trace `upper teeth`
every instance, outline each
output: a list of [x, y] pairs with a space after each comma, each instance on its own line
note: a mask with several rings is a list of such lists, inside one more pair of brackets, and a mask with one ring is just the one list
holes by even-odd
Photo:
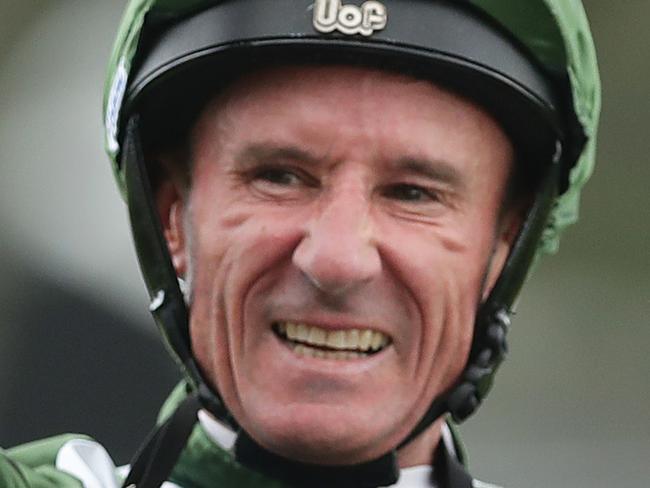
[[290, 340], [331, 349], [343, 350], [376, 351], [383, 348], [390, 342], [389, 337], [380, 332], [367, 329], [358, 329], [336, 330], [330, 331], [314, 326], [301, 323], [287, 322], [279, 322], [277, 326], [278, 331]]

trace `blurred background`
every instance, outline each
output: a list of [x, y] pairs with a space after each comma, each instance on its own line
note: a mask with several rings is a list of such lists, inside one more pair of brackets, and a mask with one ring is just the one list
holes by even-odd
[[[102, 151], [101, 105], [104, 71], [124, 1], [78, 0], [0, 0], [0, 371], [0, 445], [4, 447], [64, 432], [84, 432], [103, 442], [119, 464], [127, 461], [151, 426], [160, 403], [178, 378], [146, 311], [146, 296], [132, 248], [124, 209], [113, 183], [108, 163]], [[647, 125], [650, 118], [650, 62], [647, 0], [630, 0], [616, 6], [606, 0], [584, 0], [597, 44], [602, 71], [604, 98], [598, 162], [595, 175], [584, 193], [581, 222], [565, 234], [559, 255], [545, 259], [525, 289], [510, 337], [511, 352], [484, 407], [462, 427], [474, 474], [509, 487], [644, 487], [650, 477], [650, 358], [650, 146]]]

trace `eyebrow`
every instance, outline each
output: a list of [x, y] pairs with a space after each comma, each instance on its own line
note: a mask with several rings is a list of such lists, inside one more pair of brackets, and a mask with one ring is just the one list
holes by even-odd
[[399, 158], [391, 163], [391, 167], [396, 170], [414, 173], [443, 183], [455, 188], [462, 189], [465, 185], [465, 180], [459, 170], [449, 163], [442, 160], [438, 160], [419, 157], [408, 156], [408, 157]]
[[288, 145], [280, 145], [273, 143], [252, 143], [243, 148], [234, 158], [235, 165], [241, 169], [246, 169], [251, 166], [254, 166], [260, 162], [267, 161], [298, 161], [316, 165], [322, 160], [312, 153], [296, 146]]

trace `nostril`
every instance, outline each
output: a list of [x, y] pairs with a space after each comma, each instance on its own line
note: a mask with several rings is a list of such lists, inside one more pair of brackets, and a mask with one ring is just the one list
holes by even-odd
[[306, 277], [309, 282], [319, 290], [328, 294], [338, 295], [369, 281], [381, 273], [381, 260], [378, 251], [370, 241], [353, 236], [330, 235], [325, 239], [318, 236], [308, 235], [300, 243], [295, 250], [292, 259], [294, 264]]
[[353, 282], [348, 281], [321, 279], [316, 278], [314, 275], [305, 273], [305, 275], [311, 284], [320, 291], [328, 295], [337, 296], [342, 295], [352, 286]]

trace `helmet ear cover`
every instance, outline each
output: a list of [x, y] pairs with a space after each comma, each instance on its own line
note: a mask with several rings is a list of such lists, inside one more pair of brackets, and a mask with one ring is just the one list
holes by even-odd
[[[562, 157], [563, 125], [554, 83], [510, 36], [463, 3], [395, 0], [385, 2], [392, 15], [387, 28], [370, 38], [316, 35], [297, 4], [312, 5], [310, 0], [241, 0], [220, 3], [194, 16], [145, 34], [131, 76], [122, 113], [121, 146], [121, 168], [126, 180], [127, 197], [136, 249], [152, 302], [151, 311], [205, 407], [237, 429], [237, 425], [221, 401], [218, 392], [209, 387], [192, 356], [188, 325], [188, 313], [168, 252], [153, 197], [152, 182], [157, 169], [146, 165], [141, 141], [153, 148], [185, 143], [190, 126], [207, 99], [221, 87], [250, 70], [278, 64], [353, 64], [394, 71], [433, 81], [478, 103], [494, 116], [514, 142], [518, 162], [539, 184], [533, 203], [493, 291], [477, 313], [473, 343], [467, 366], [455, 386], [434, 400], [428, 412], [398, 448], [409, 442], [447, 411], [460, 421], [474, 411], [489, 389], [493, 375], [506, 352], [505, 339], [511, 306], [526, 276], [560, 182], [560, 171], [572, 162]], [[234, 33], [232, 26], [241, 24], [241, 19], [257, 19], [262, 10], [270, 16], [246, 23]], [[428, 30], [413, 29], [413, 25], [428, 25]]]

